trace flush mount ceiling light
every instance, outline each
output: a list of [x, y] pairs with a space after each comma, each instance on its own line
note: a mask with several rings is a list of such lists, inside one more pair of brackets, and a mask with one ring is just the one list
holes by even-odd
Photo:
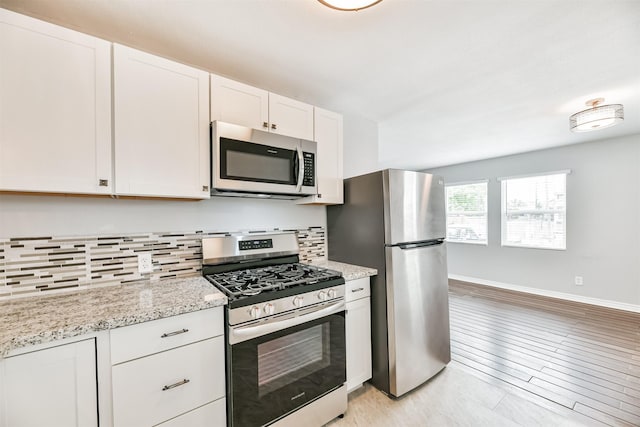
[[317, 0], [321, 3], [331, 8], [343, 11], [356, 11], [370, 7], [376, 4], [381, 2], [383, 0]]
[[579, 112], [574, 114], [570, 117], [570, 130], [574, 132], [584, 132], [602, 129], [613, 126], [619, 122], [624, 120], [623, 104], [599, 105], [604, 102], [604, 98], [595, 98], [584, 103], [591, 108]]

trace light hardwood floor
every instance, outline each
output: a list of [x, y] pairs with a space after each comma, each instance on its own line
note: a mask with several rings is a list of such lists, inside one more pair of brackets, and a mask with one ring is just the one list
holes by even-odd
[[589, 425], [640, 426], [640, 314], [631, 313], [455, 281], [450, 281], [450, 300], [452, 361], [447, 368], [428, 383], [400, 399], [391, 399], [369, 385], [350, 394], [348, 411], [345, 417], [329, 424], [333, 427], [352, 426], [566, 426]]

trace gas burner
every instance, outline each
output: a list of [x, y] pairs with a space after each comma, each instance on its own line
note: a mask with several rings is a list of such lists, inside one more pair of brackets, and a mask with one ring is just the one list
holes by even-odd
[[322, 268], [298, 263], [286, 263], [263, 267], [211, 274], [206, 276], [209, 280], [229, 296], [235, 298], [254, 296], [266, 291], [282, 290], [289, 287], [314, 283], [340, 277], [340, 273]]

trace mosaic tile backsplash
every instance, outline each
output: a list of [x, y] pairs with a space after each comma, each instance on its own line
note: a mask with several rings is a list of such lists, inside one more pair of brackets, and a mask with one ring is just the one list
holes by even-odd
[[[12, 238], [0, 240], [0, 300], [13, 297], [37, 295], [41, 293], [130, 283], [165, 278], [185, 277], [200, 274], [202, 267], [201, 239], [205, 237], [229, 235], [233, 232], [216, 232], [194, 231], [170, 233], [146, 233], [106, 236]], [[274, 231], [292, 231], [297, 233], [301, 262], [310, 262], [325, 258], [325, 227], [310, 227], [301, 229], [283, 230], [261, 230], [254, 233]], [[154, 272], [149, 274], [138, 274], [137, 254], [152, 253]]]

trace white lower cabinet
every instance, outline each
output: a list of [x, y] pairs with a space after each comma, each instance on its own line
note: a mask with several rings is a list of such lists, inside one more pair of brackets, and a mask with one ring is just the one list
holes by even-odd
[[226, 425], [225, 386], [225, 344], [223, 332], [223, 306], [111, 330], [111, 338], [113, 417], [113, 426], [118, 427], [167, 425], [172, 426]]
[[222, 398], [194, 410], [165, 422], [158, 425], [160, 427], [226, 427], [226, 399]]
[[96, 378], [96, 347], [94, 338], [10, 357], [0, 361], [0, 397], [0, 427], [70, 427], [74, 426], [83, 427], [98, 426], [98, 408]]
[[371, 352], [371, 322], [370, 299], [370, 281], [368, 277], [346, 282], [346, 342], [347, 364], [347, 388], [349, 392], [359, 387], [372, 376]]
[[110, 331], [111, 341], [111, 363], [114, 365], [188, 344], [223, 335], [224, 331], [222, 307], [218, 307], [137, 324], [122, 328], [117, 328]]
[[224, 337], [217, 337], [114, 366], [112, 372], [114, 426], [134, 426], [155, 425], [225, 396], [224, 377], [220, 377], [219, 370], [224, 374]]
[[39, 344], [12, 352], [7, 358], [0, 358], [0, 427], [132, 427], [161, 425], [165, 427], [226, 427], [225, 341], [224, 337], [223, 306], [189, 313], [66, 339], [57, 343]]

